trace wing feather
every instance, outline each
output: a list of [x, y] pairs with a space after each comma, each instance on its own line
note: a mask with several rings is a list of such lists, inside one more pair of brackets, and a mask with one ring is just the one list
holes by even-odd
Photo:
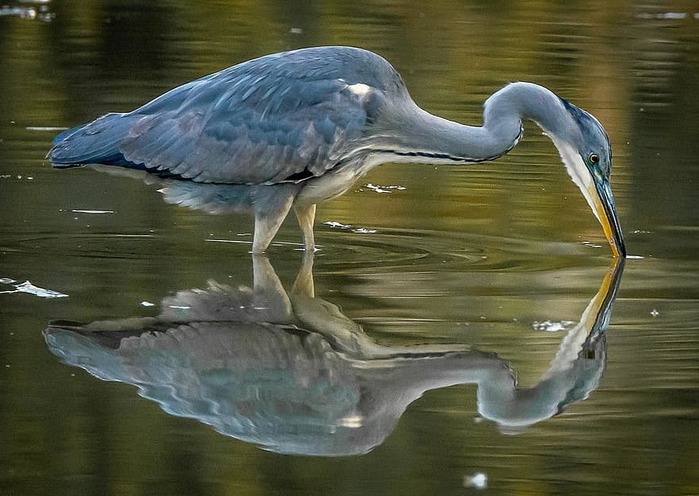
[[254, 184], [282, 182], [305, 171], [314, 176], [320, 175], [333, 167], [343, 152], [351, 148], [352, 142], [362, 136], [368, 116], [360, 98], [344, 90], [348, 84], [336, 79], [305, 81], [276, 77], [255, 78], [245, 74], [221, 95], [215, 80], [206, 81], [200, 88], [189, 91], [193, 101], [185, 100], [175, 109], [151, 115], [145, 113], [131, 129], [125, 139], [120, 142], [119, 149], [128, 161], [143, 164], [146, 168], [169, 172], [180, 177], [205, 182]]
[[84, 163], [102, 163], [149, 170], [156, 173], [205, 182], [240, 184], [270, 184], [322, 175], [332, 169], [357, 148], [369, 134], [369, 127], [386, 100], [385, 94], [403, 90], [401, 78], [384, 59], [367, 51], [344, 47], [321, 47], [266, 56], [240, 64], [173, 89], [130, 113], [112, 114], [59, 136], [50, 156], [55, 165], [62, 166]]

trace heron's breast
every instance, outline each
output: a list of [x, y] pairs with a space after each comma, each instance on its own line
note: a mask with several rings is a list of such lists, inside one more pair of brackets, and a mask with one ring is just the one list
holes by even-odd
[[342, 170], [340, 171], [331, 171], [319, 177], [308, 180], [296, 199], [296, 203], [307, 204], [316, 204], [334, 198], [343, 194], [353, 185], [357, 178], [353, 170]]
[[339, 196], [349, 190], [358, 179], [366, 174], [371, 168], [384, 162], [379, 156], [370, 156], [365, 156], [361, 159], [356, 159], [330, 170], [321, 176], [309, 179], [297, 197], [294, 203], [301, 204], [316, 204]]

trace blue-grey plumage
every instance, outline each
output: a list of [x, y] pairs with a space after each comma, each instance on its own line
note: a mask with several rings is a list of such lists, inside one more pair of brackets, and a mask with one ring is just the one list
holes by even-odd
[[466, 126], [426, 113], [412, 100], [398, 72], [385, 59], [369, 51], [348, 47], [315, 47], [270, 55], [251, 60], [177, 87], [130, 113], [112, 113], [58, 135], [48, 156], [56, 168], [87, 164], [102, 164], [144, 170], [162, 177], [210, 183], [268, 186], [298, 184], [298, 188], [285, 188], [274, 209], [256, 208], [253, 253], [265, 250], [293, 205], [303, 232], [305, 249], [314, 250], [313, 226], [316, 204], [344, 193], [356, 180], [378, 164], [397, 161], [456, 164], [481, 162], [496, 159], [514, 147], [522, 136], [522, 117], [536, 121], [555, 142], [570, 174], [602, 224], [615, 255], [626, 254], [611, 191], [608, 187], [611, 155], [608, 137], [596, 119], [541, 86], [529, 83], [512, 83], [490, 97], [485, 103], [483, 126]]

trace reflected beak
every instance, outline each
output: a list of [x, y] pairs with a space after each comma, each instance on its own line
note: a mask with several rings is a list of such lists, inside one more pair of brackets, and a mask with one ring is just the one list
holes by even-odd
[[595, 215], [601, 224], [605, 235], [611, 247], [613, 253], [615, 257], [626, 258], [626, 250], [611, 188], [608, 182], [593, 177], [592, 185], [588, 186], [588, 192], [592, 207]]

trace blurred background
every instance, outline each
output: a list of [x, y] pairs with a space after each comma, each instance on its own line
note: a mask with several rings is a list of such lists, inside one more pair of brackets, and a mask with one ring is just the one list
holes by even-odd
[[[699, 494], [697, 387], [699, 376], [697, 227], [699, 223], [699, 7], [695, 1], [352, 1], [209, 1], [5, 0], [0, 6], [0, 434], [0, 493], [7, 494], [330, 494], [466, 494], [477, 491], [468, 474], [487, 473], [487, 494]], [[539, 82], [597, 116], [609, 133], [614, 153], [612, 185], [630, 255], [608, 334], [608, 364], [599, 388], [560, 415], [511, 437], [478, 416], [474, 386], [434, 390], [410, 406], [384, 444], [365, 456], [335, 459], [284, 456], [223, 436], [194, 421], [170, 416], [130, 386], [104, 382], [59, 362], [47, 349], [42, 333], [51, 319], [93, 320], [155, 315], [160, 299], [183, 289], [204, 287], [209, 278], [234, 286], [252, 284], [249, 248], [252, 219], [211, 215], [165, 204], [156, 188], [130, 178], [114, 177], [89, 169], [53, 171], [44, 159], [55, 133], [112, 111], [130, 111], [172, 87], [248, 59], [273, 52], [315, 45], [353, 45], [377, 51], [400, 71], [415, 101], [430, 112], [465, 123], [479, 124], [484, 99], [509, 81]], [[554, 146], [529, 122], [520, 146], [498, 162], [460, 168], [389, 164], [372, 171], [347, 194], [319, 207], [317, 219], [316, 295], [337, 305], [373, 339], [391, 347], [430, 343], [465, 344], [506, 359], [524, 386], [535, 385], [558, 350], [562, 334], [535, 331], [535, 322], [575, 322], [599, 288], [612, 257], [600, 227], [562, 167]], [[270, 259], [284, 285], [290, 288], [301, 262], [299, 229], [289, 220], [270, 250]]]

